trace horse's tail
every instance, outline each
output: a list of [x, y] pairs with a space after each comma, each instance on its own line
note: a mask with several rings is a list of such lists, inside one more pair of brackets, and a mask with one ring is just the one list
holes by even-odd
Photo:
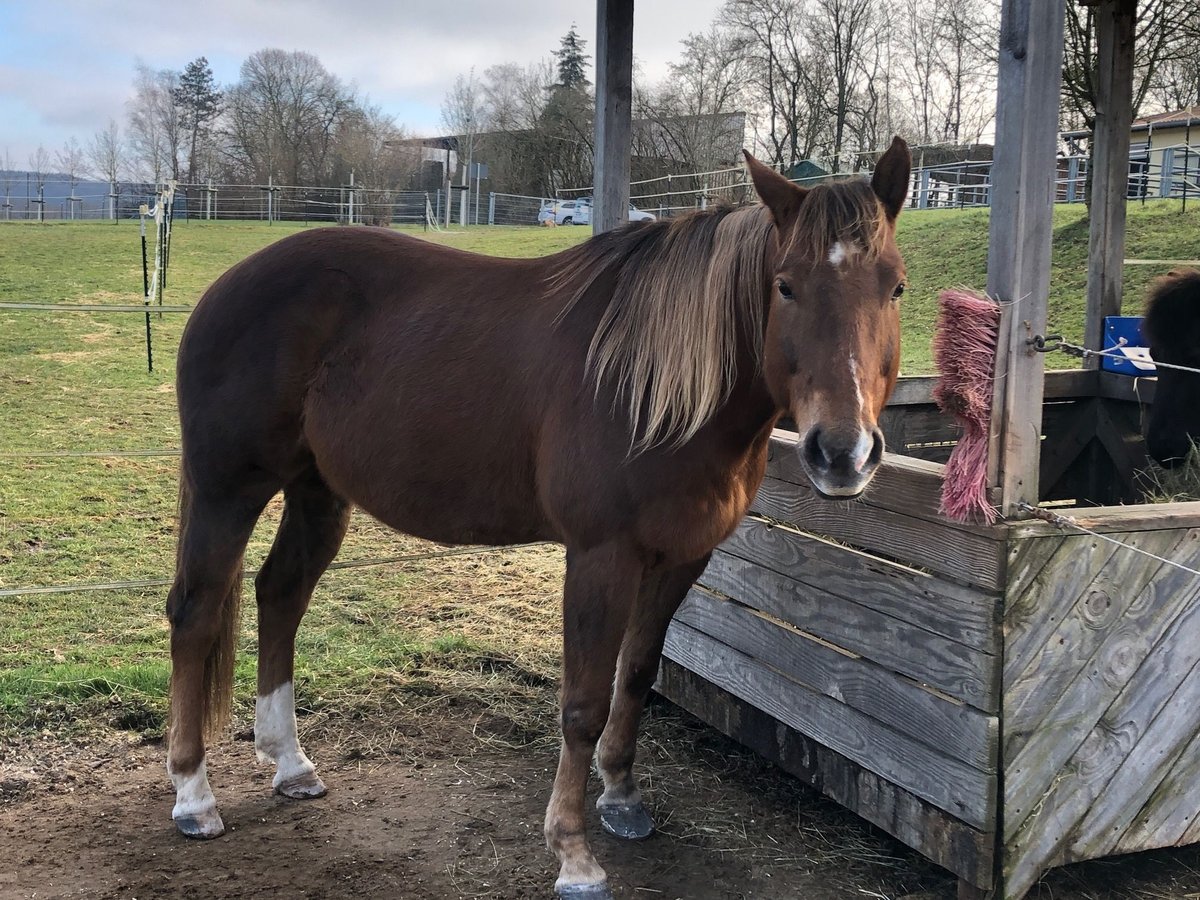
[[[217, 609], [218, 622], [216, 639], [204, 661], [203, 678], [203, 721], [206, 735], [215, 736], [226, 728], [230, 719], [233, 694], [233, 683], [240, 618], [243, 571], [243, 562], [239, 555]], [[188, 580], [189, 572], [195, 571], [198, 560], [189, 559], [189, 531], [193, 510], [192, 488], [185, 459], [181, 464], [178, 503], [178, 532], [175, 579], [168, 601], [168, 614], [173, 626], [191, 613]], [[177, 710], [171, 709], [172, 718]]]

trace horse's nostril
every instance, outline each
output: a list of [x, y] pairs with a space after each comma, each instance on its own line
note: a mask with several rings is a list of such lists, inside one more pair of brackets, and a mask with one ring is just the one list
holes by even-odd
[[824, 470], [830, 466], [830, 460], [826, 453], [821, 441], [822, 433], [819, 428], [814, 427], [809, 432], [804, 441], [803, 451], [807, 462], [816, 469]]

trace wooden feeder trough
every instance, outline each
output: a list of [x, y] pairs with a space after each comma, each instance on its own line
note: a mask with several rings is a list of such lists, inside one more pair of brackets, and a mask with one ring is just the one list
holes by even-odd
[[[865, 499], [852, 503], [824, 501], [809, 488], [795, 453], [796, 434], [777, 432], [765, 481], [750, 515], [715, 557], [670, 627], [658, 689], [669, 699], [775, 762], [960, 877], [964, 894], [1020, 898], [1047, 867], [1115, 854], [1200, 840], [1200, 578], [1099, 539], [1029, 519], [982, 527], [951, 522], [938, 514], [942, 464], [956, 431], [932, 406], [928, 379], [903, 383], [884, 423], [889, 445], [914, 455], [889, 455]], [[1134, 488], [1122, 475], [1139, 456], [1131, 378], [1093, 370], [1052, 374], [1047, 380], [1044, 481], [1060, 499], [1096, 485], [1124, 496]], [[1200, 568], [1200, 503], [1064, 509], [1091, 529], [1193, 568]]]
[[[796, 434], [776, 432], [767, 475], [750, 515], [718, 552], [670, 627], [658, 687], [665, 696], [772, 760], [959, 876], [960, 897], [1021, 898], [1050, 866], [1200, 840], [1200, 577], [1162, 560], [1200, 569], [1200, 504], [1113, 505], [1137, 501], [1133, 473], [1147, 464], [1140, 437], [1141, 404], [1151, 402], [1154, 382], [1094, 369], [1046, 375], [1032, 339], [1045, 334], [1064, 1], [1003, 0], [987, 293], [1008, 303], [1000, 332], [988, 480], [1003, 518], [997, 525], [964, 525], [938, 514], [944, 462], [958, 430], [932, 406], [930, 379], [902, 380], [882, 423], [891, 450], [867, 495], [853, 503], [825, 501], [812, 491], [795, 455]], [[1086, 345], [1100, 348], [1104, 317], [1120, 314], [1135, 0], [1087, 0], [1097, 8], [1098, 91]], [[1029, 508], [1059, 500], [1081, 525], [1124, 545], [1028, 517]]]

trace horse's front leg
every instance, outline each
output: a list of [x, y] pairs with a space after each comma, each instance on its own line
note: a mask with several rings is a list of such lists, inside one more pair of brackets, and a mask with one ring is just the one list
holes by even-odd
[[701, 575], [709, 559], [707, 555], [700, 560], [678, 567], [648, 574], [642, 584], [623, 641], [608, 722], [599, 743], [597, 763], [604, 782], [604, 791], [597, 804], [604, 830], [622, 839], [639, 840], [649, 837], [654, 832], [654, 823], [644, 805], [633, 770], [639, 724], [647, 697], [656, 678], [666, 633], [671, 619], [696, 579]]
[[564, 629], [563, 671], [561, 705], [562, 743], [556, 778], [545, 821], [546, 841], [560, 861], [560, 871], [555, 887], [562, 898], [611, 898], [604, 871], [593, 857], [585, 834], [584, 801], [593, 752], [607, 722], [617, 655], [644, 569], [635, 552], [626, 546], [606, 545], [585, 551], [568, 550], [563, 605]]

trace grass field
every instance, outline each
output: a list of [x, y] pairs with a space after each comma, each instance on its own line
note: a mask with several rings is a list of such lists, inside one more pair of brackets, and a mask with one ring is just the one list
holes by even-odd
[[[156, 372], [146, 373], [143, 320], [140, 314], [0, 311], [0, 588], [168, 577], [171, 569], [177, 459], [171, 456], [71, 458], [30, 457], [29, 452], [138, 450], [178, 447], [172, 383], [174, 352], [185, 317], [169, 314], [153, 322]], [[420, 692], [430, 679], [461, 681], [474, 691], [498, 681], [513, 699], [554, 682], [557, 666], [557, 598], [562, 556], [555, 548], [528, 548], [400, 566], [342, 570], [326, 576], [301, 633], [297, 684], [302, 706], [318, 712], [336, 697], [342, 705], [368, 702], [380, 682]], [[9, 729], [85, 727], [97, 720], [154, 732], [161, 729], [167, 671], [163, 586], [131, 590], [0, 597], [0, 724]], [[0, 301], [97, 303], [140, 303], [141, 267], [137, 229], [126, 223], [5, 224], [0, 225]], [[937, 291], [955, 285], [984, 286], [987, 211], [931, 211], [904, 215], [900, 238], [910, 271], [904, 304], [904, 372], [930, 372], [930, 341]], [[191, 305], [207, 284], [237, 259], [296, 229], [277, 224], [177, 223], [166, 303]], [[1080, 336], [1088, 227], [1083, 206], [1056, 208], [1050, 318], [1052, 330]], [[1128, 257], [1194, 257], [1200, 231], [1200, 208], [1181, 214], [1176, 203], [1130, 206]], [[485, 253], [522, 256], [550, 253], [586, 238], [588, 229], [482, 228], [428, 238]], [[341, 560], [424, 552], [430, 545], [396, 535], [358, 513]], [[280, 510], [275, 503], [253, 537], [247, 561], [252, 568], [265, 556]], [[1127, 307], [1138, 312], [1151, 266], [1126, 270]], [[254, 660], [248, 652], [239, 666], [239, 698], [251, 699]], [[253, 602], [245, 612], [245, 648], [253, 649]]]

